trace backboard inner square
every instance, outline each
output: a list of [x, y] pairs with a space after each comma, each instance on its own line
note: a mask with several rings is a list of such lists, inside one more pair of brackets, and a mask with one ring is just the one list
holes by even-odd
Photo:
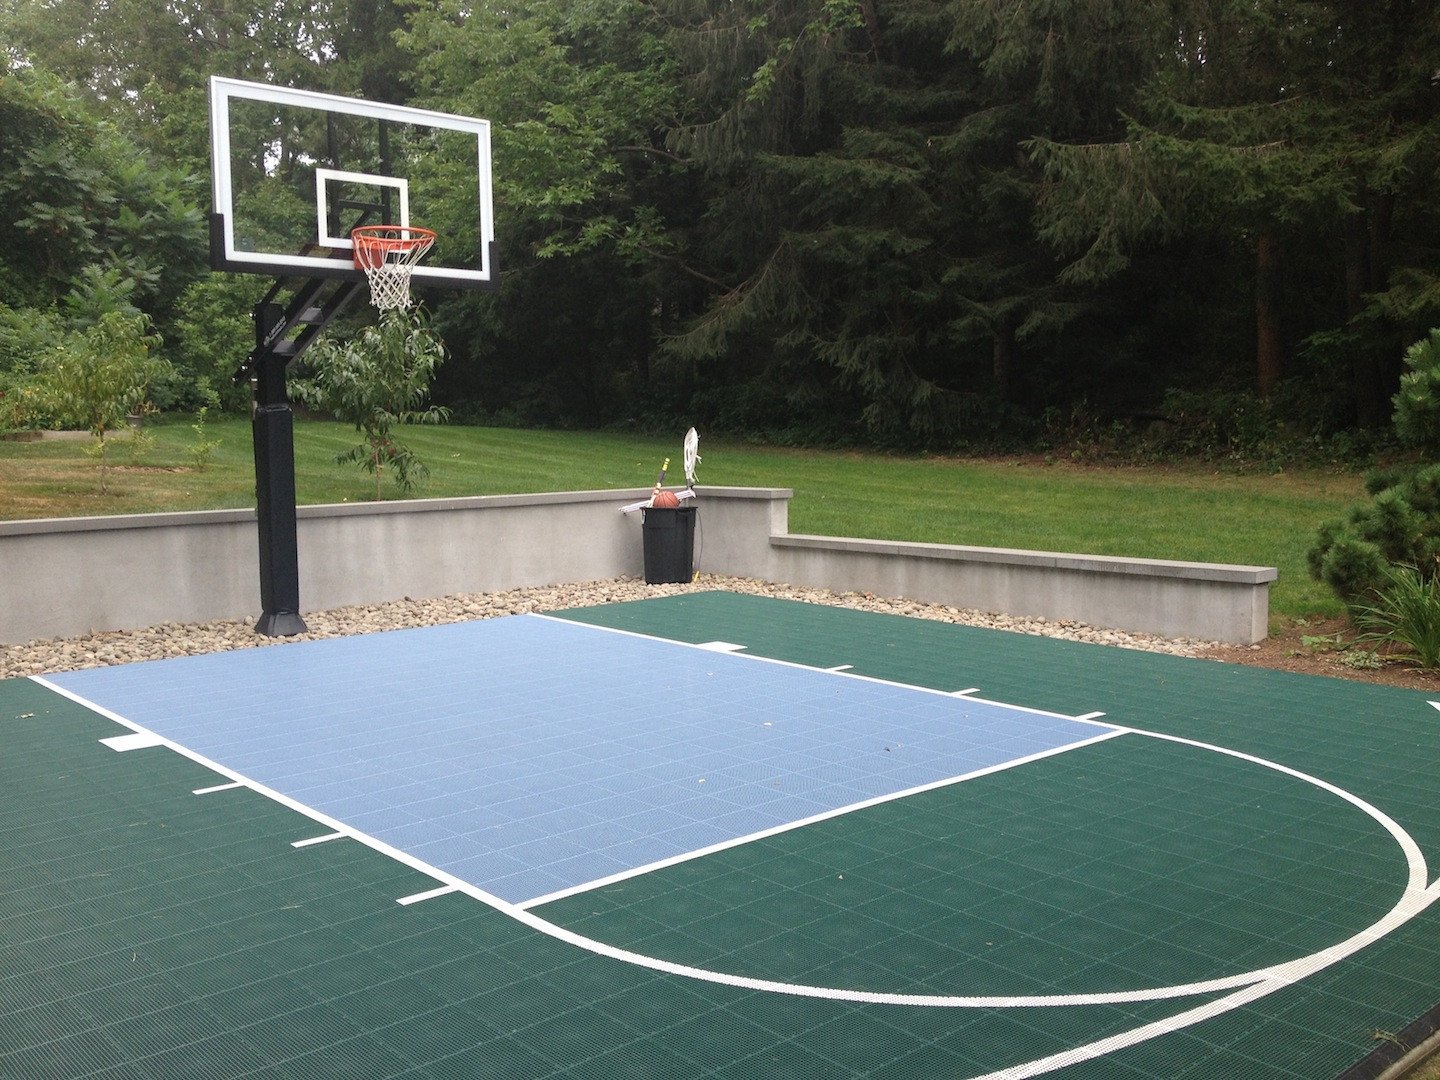
[[[375, 222], [410, 227], [409, 186], [407, 181], [397, 177], [322, 168], [316, 168], [317, 229], [322, 246], [351, 248], [353, 244], [349, 232], [342, 226], [332, 233], [331, 224], [345, 221], [339, 211], [343, 205], [353, 206], [363, 202], [386, 207]], [[383, 189], [394, 189], [394, 199], [387, 199]]]

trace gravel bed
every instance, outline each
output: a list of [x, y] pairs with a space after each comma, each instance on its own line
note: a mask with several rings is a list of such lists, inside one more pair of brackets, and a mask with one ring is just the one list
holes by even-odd
[[845, 593], [713, 575], [703, 575], [693, 584], [652, 585], [626, 578], [420, 600], [407, 599], [382, 604], [354, 606], [303, 614], [309, 632], [289, 638], [267, 638], [254, 633], [252, 620], [230, 620], [196, 624], [167, 623], [137, 630], [114, 631], [0, 647], [0, 679], [253, 647], [280, 647], [286, 643], [532, 612], [544, 612], [717, 589], [968, 625], [1178, 655], [1197, 655], [1212, 643], [1105, 630], [1070, 621], [1019, 617], [853, 592]]

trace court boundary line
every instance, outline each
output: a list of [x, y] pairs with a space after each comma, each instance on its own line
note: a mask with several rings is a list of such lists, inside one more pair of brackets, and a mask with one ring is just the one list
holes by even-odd
[[[332, 830], [324, 839], [352, 838], [447, 885], [404, 900], [408, 903], [457, 890], [507, 913], [528, 911], [529, 907], [548, 903], [781, 833], [908, 796], [974, 779], [1108, 740], [1125, 733], [1125, 729], [1103, 724], [1106, 730], [1089, 738], [885, 795], [878, 796], [713, 845], [680, 854], [519, 903], [504, 900], [482, 888], [412, 856], [402, 850], [214, 760], [47, 679], [44, 675], [33, 675], [28, 678], [67, 699], [134, 732], [119, 739], [143, 738], [145, 747], [164, 747], [227, 778], [229, 782], [192, 792], [197, 795], [244, 786]], [[1062, 715], [1017, 706], [1017, 710], [1068, 719]], [[788, 665], [824, 675], [824, 670], [800, 665]], [[907, 684], [871, 680], [905, 690]], [[314, 838], [291, 845], [310, 846]], [[1004, 703], [986, 702], [1003, 708]]]
[[[772, 664], [819, 674], [827, 674], [905, 690], [915, 691], [953, 700], [965, 700], [1009, 710], [1107, 728], [1116, 729], [1118, 725], [1098, 723], [1097, 718], [1105, 716], [1105, 712], [1093, 712], [1077, 715], [974, 696], [978, 688], [962, 691], [950, 691], [859, 673], [849, 669], [851, 665], [826, 668], [745, 651], [718, 652], [698, 644], [616, 627], [605, 626], [538, 612], [526, 612], [519, 616], [662, 643], [723, 656], [731, 656], [755, 662]], [[747, 651], [749, 646], [740, 646]]]
[[[851, 990], [755, 978], [684, 965], [624, 949], [580, 935], [386, 843], [161, 736], [157, 742], [198, 763], [244, 783], [247, 787], [439, 881], [482, 902], [549, 936], [609, 958], [674, 975], [747, 989], [861, 1003], [963, 1008], [1015, 1008], [1102, 1005], [1181, 998], [1247, 987], [1274, 979], [1280, 988], [1328, 966], [1379, 940], [1440, 898], [1440, 881], [1427, 888], [1428, 869], [1418, 845], [1400, 825], [1372, 805], [1324, 780], [1257, 756], [1181, 737], [1129, 727], [1115, 728], [1115, 733], [1153, 737], [1245, 760], [1314, 785], [1347, 801], [1382, 825], [1400, 845], [1409, 866], [1409, 879], [1395, 905], [1380, 920], [1325, 949], [1263, 968], [1214, 979], [1141, 990], [1052, 995], [923, 995]], [[148, 729], [39, 676], [29, 677], [73, 701], [132, 730], [148, 733]]]
[[590, 891], [732, 848], [900, 799], [990, 775], [1111, 739], [1127, 732], [1119, 729], [1104, 732], [1083, 740], [977, 769], [967, 773], [932, 781], [893, 793], [877, 796], [739, 837], [673, 856], [515, 904], [522, 911]]
[[[1384, 812], [1345, 789], [1281, 763], [1214, 744], [1139, 728], [1096, 724], [1108, 728], [1106, 735], [1071, 746], [1085, 745], [1130, 733], [1190, 746], [1250, 762], [1313, 785], [1361, 810], [1388, 831], [1404, 853], [1409, 871], [1399, 899], [1384, 916], [1349, 937], [1315, 953], [1238, 975], [1143, 991], [1121, 991], [1087, 995], [969, 996], [892, 995], [776, 982], [694, 968], [618, 948], [570, 931], [414, 857], [158, 735], [155, 742], [196, 762], [440, 882], [443, 887], [402, 899], [411, 902], [456, 891], [487, 904], [537, 932], [605, 957], [663, 973], [740, 988], [849, 1002], [980, 1008], [1101, 1005], [1143, 1000], [1167, 1000], [1229, 990], [1223, 997], [1146, 1024], [1049, 1055], [975, 1076], [971, 1080], [1024, 1080], [1133, 1046], [1224, 1014], [1304, 980], [1379, 941], [1440, 899], [1440, 879], [1429, 884], [1424, 854], [1407, 831]], [[135, 732], [153, 734], [147, 729], [40, 676], [29, 676], [36, 683]], [[952, 697], [961, 695], [844, 671], [834, 671], [748, 653], [730, 653], [773, 663]], [[691, 643], [536, 613], [540, 618], [694, 648]], [[1090, 724], [1096, 713], [1079, 718], [1055, 712], [973, 698], [1006, 708]]]
[[[632, 962], [637, 955], [647, 961], [642, 966], [743, 988], [864, 1003], [966, 1008], [1019, 1008], [1117, 1004], [1174, 999], [1246, 988], [1274, 981], [1276, 990], [1324, 969], [1375, 942], [1414, 917], [1440, 897], [1440, 881], [1427, 887], [1428, 872], [1422, 852], [1409, 833], [1376, 807], [1326, 781], [1257, 756], [1185, 738], [1128, 727], [1122, 733], [1163, 739], [1234, 757], [1314, 785], [1347, 801], [1380, 824], [1399, 844], [1409, 867], [1409, 881], [1401, 888], [1398, 900], [1380, 919], [1324, 949], [1266, 967], [1210, 979], [1140, 990], [1044, 995], [919, 995], [847, 990], [734, 975], [678, 964], [597, 942], [607, 955]], [[551, 925], [573, 943], [594, 940], [544, 920], [513, 904], [507, 907], [525, 916], [526, 925]]]

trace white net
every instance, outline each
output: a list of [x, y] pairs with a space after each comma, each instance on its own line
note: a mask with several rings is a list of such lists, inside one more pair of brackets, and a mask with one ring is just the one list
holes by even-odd
[[366, 272], [370, 287], [372, 303], [381, 311], [407, 307], [411, 305], [410, 283], [413, 268], [431, 248], [435, 239], [434, 232], [421, 228], [385, 225], [357, 227], [352, 233], [355, 264]]

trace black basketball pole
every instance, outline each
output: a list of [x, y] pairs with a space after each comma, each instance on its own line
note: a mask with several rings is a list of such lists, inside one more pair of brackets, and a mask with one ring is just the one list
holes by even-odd
[[257, 345], [255, 360], [254, 412], [252, 421], [256, 482], [260, 585], [262, 612], [255, 631], [265, 636], [292, 636], [308, 630], [300, 615], [296, 493], [294, 470], [293, 417], [286, 388], [286, 369], [289, 358], [273, 351], [274, 337], [284, 329], [284, 312], [278, 303], [260, 303], [255, 310]]
[[341, 311], [360, 288], [359, 281], [315, 279], [297, 285], [287, 307], [275, 300], [288, 283], [282, 278], [253, 310], [257, 346], [234, 376], [237, 383], [253, 380], [254, 405], [252, 423], [255, 469], [261, 603], [263, 609], [255, 631], [266, 636], [292, 636], [308, 630], [300, 614], [296, 489], [294, 471], [294, 423], [286, 386], [287, 368]]

